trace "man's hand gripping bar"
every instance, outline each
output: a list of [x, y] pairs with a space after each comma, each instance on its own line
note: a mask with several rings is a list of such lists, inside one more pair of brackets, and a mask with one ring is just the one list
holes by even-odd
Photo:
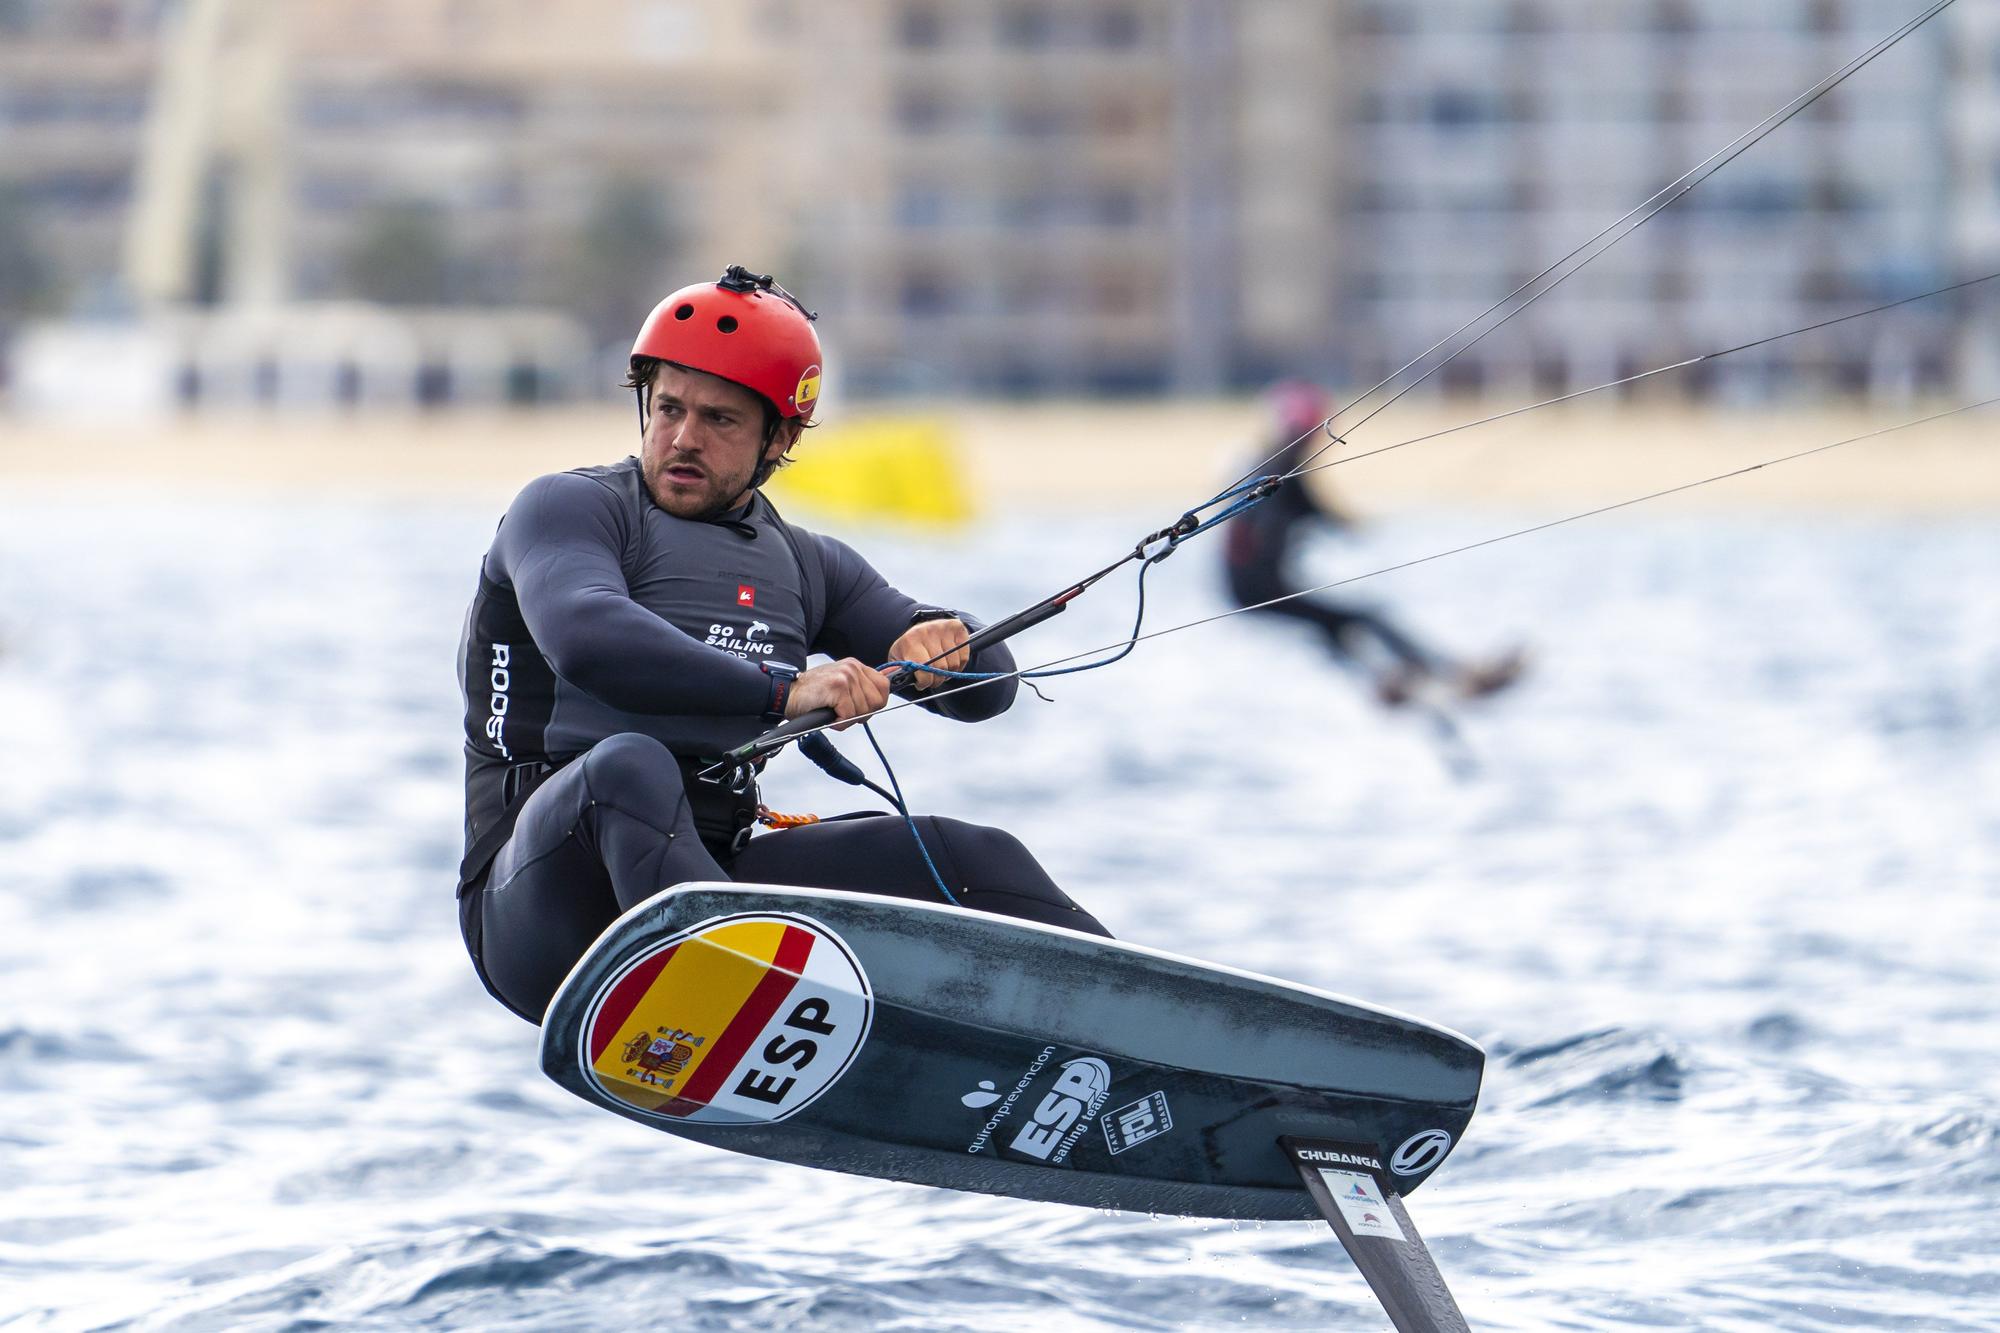
[[[822, 707], [783, 721], [754, 739], [730, 751], [696, 775], [703, 781], [739, 788], [759, 765], [790, 743], [834, 723], [839, 717], [834, 709]], [[1047, 600], [970, 634], [963, 646], [973, 655], [985, 646], [1000, 642], [1065, 610], [1070, 601], [1088, 587], [1088, 581], [1073, 586]], [[911, 696], [915, 670], [904, 666], [893, 673], [891, 691], [901, 697]], [[940, 654], [924, 664], [930, 665], [947, 654]]]

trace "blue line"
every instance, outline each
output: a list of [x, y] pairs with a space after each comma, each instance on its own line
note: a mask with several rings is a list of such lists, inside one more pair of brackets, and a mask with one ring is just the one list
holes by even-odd
[[864, 732], [883, 766], [895, 795], [895, 803], [911, 832], [920, 853], [934, 881], [947, 902], [955, 906], [963, 906], [946, 885], [932, 858], [910, 813], [891, 765], [868, 723], [863, 721]]

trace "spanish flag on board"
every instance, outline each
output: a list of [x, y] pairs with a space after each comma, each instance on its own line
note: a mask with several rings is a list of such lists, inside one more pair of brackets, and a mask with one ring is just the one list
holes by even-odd
[[859, 963], [831, 930], [804, 917], [755, 915], [710, 922], [648, 948], [628, 963], [601, 991], [587, 1018], [586, 1075], [598, 1091], [642, 1113], [686, 1122], [753, 1123], [784, 1119], [817, 1098], [844, 1073], [865, 1043], [873, 1000]]

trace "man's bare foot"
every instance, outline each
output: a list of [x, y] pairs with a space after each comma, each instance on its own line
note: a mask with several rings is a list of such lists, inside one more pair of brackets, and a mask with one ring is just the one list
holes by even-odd
[[1503, 690], [1515, 682], [1524, 671], [1527, 663], [1525, 652], [1515, 647], [1492, 659], [1465, 669], [1460, 673], [1457, 683], [1460, 696], [1466, 699], [1483, 698]]

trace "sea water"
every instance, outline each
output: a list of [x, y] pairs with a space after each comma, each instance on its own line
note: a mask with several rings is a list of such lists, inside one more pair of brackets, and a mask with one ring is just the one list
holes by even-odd
[[[1475, 1328], [2000, 1328], [2000, 1044], [1994, 1030], [2000, 902], [2000, 536], [1991, 522], [1631, 511], [1349, 587], [1450, 652], [1528, 645], [1533, 668], [1516, 690], [1478, 707], [1387, 712], [1301, 628], [1236, 618], [1151, 641], [1107, 671], [1063, 678], [979, 728], [904, 711], [876, 727], [917, 807], [1009, 827], [1120, 937], [1385, 1003], [1468, 1033], [1490, 1052], [1480, 1111], [1452, 1159], [1410, 1204]], [[535, 1032], [481, 992], [458, 943], [451, 888], [461, 825], [455, 642], [495, 507], [402, 501], [164, 500], [90, 495], [0, 500], [0, 1309], [5, 1328], [917, 1329], [1386, 1327], [1364, 1286], [1321, 1223], [1233, 1224], [1010, 1202], [783, 1167], [686, 1143], [592, 1109], [537, 1073]], [[1111, 559], [1161, 515], [1014, 515], [949, 538], [844, 530], [893, 580], [923, 597], [1000, 615]], [[1540, 515], [1437, 513], [1401, 519], [1313, 557], [1328, 578], [1464, 543]], [[1025, 662], [1114, 642], [1129, 628], [1131, 584], [1115, 579], [1016, 643]], [[1211, 537], [1153, 571], [1149, 628], [1221, 610]], [[772, 805], [827, 813], [868, 803], [788, 758], [767, 786]]]

